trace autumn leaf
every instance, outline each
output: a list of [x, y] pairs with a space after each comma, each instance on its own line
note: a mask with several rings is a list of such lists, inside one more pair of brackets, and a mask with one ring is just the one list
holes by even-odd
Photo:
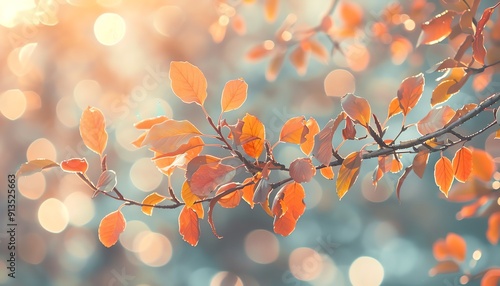
[[30, 175], [34, 173], [41, 172], [42, 170], [59, 166], [59, 164], [51, 160], [45, 159], [36, 159], [27, 162], [21, 165], [16, 174], [16, 177], [18, 177]]
[[303, 75], [306, 73], [307, 69], [308, 53], [303, 49], [301, 45], [298, 45], [290, 54], [290, 61], [297, 71], [299, 75]]
[[253, 203], [260, 204], [267, 202], [270, 191], [271, 193], [272, 187], [268, 178], [261, 178], [257, 184], [254, 191], [253, 200], [252, 198]]
[[104, 116], [100, 110], [94, 107], [87, 107], [82, 114], [79, 127], [80, 133], [84, 143], [89, 149], [98, 154], [102, 156], [107, 144], [108, 135], [105, 129], [105, 120]]
[[150, 129], [156, 124], [161, 123], [169, 119], [167, 117], [162, 115], [163, 116], [152, 117], [154, 118], [148, 118], [140, 121], [134, 124], [134, 127], [137, 129]]
[[367, 100], [363, 98], [356, 96], [351, 93], [349, 93], [341, 98], [341, 102], [342, 108], [345, 112], [354, 122], [363, 125], [366, 129], [370, 123], [371, 113], [371, 108]]
[[482, 279], [481, 280], [481, 285], [479, 286], [495, 286], [499, 285], [500, 279], [500, 268], [492, 268], [488, 270], [487, 270]]
[[266, 19], [270, 22], [274, 22], [277, 16], [278, 6], [279, 0], [265, 0], [265, 13]]
[[453, 117], [445, 126], [448, 126], [459, 119], [460, 118], [468, 113], [472, 110], [477, 107], [477, 104], [471, 103], [467, 104], [466, 104], [456, 111], [455, 115]]
[[352, 29], [362, 24], [363, 20], [363, 9], [358, 4], [350, 2], [342, 1], [339, 8], [341, 18], [344, 23], [348, 28]]
[[448, 259], [453, 259], [458, 262], [464, 262], [466, 255], [466, 243], [464, 239], [460, 235], [453, 233], [448, 233], [445, 239], [440, 239], [435, 242], [433, 246], [433, 253], [436, 260], [441, 261]]
[[104, 246], [109, 248], [115, 244], [118, 240], [119, 236], [124, 230], [126, 226], [126, 222], [124, 217], [120, 210], [117, 210], [107, 215], [102, 219], [98, 228], [98, 236], [100, 241]]
[[453, 93], [449, 92], [450, 87], [451, 87], [457, 83], [453, 80], [445, 80], [441, 82], [440, 82], [437, 87], [433, 90], [431, 100], [431, 106], [433, 107], [438, 104], [445, 102], [455, 94], [459, 91], [457, 91]]
[[429, 155], [429, 151], [427, 150], [423, 150], [418, 152], [416, 156], [414, 158], [412, 165], [413, 165], [413, 169], [415, 173], [418, 177], [423, 178], [423, 176], [427, 166]]
[[[307, 50], [309, 50], [313, 56], [315, 56], [318, 60], [324, 64], [328, 63], [329, 56], [329, 52], [328, 51], [324, 45], [316, 41], [309, 39], [307, 42]], [[330, 17], [326, 17], [323, 19], [330, 19], [330, 21], [331, 21]]]
[[210, 155], [200, 155], [195, 157], [189, 161], [186, 167], [186, 171], [185, 176], [188, 181], [191, 180], [191, 179], [193, 175], [201, 166], [205, 165], [209, 165], [214, 166], [220, 163], [221, 159], [217, 157]]
[[425, 79], [422, 73], [415, 76], [405, 78], [402, 82], [398, 90], [397, 95], [399, 101], [400, 107], [402, 111], [405, 116], [409, 113], [410, 110], [414, 108], [420, 99], [422, 95], [425, 83]]
[[472, 171], [473, 158], [472, 157], [472, 152], [468, 147], [463, 147], [457, 150], [452, 161], [453, 168], [455, 177], [459, 182], [463, 182], [467, 181]]
[[275, 80], [283, 64], [286, 52], [286, 50], [282, 51], [283, 50], [277, 50], [273, 57], [272, 57], [268, 67], [265, 75], [267, 80], [271, 82]]
[[281, 130], [279, 139], [281, 142], [285, 142], [295, 144], [303, 144], [306, 140], [306, 135], [308, 134], [309, 130], [306, 125], [305, 116], [297, 116], [299, 117], [294, 117], [286, 121]]
[[232, 80], [226, 83], [222, 93], [221, 104], [222, 112], [226, 112], [228, 111], [235, 110], [241, 107], [244, 102], [246, 101], [247, 95], [248, 84], [242, 79], [235, 79], [237, 80]]
[[500, 235], [500, 212], [496, 212], [489, 217], [488, 224], [488, 228], [486, 234], [486, 236], [489, 242], [493, 245], [497, 245], [499, 241]]
[[193, 174], [189, 181], [190, 187], [193, 193], [198, 196], [203, 198], [216, 189], [219, 185], [224, 184], [228, 182], [235, 176], [236, 170], [234, 167], [220, 163], [214, 165], [212, 164], [201, 165]]
[[306, 155], [309, 155], [313, 149], [315, 142], [315, 135], [319, 133], [320, 129], [318, 124], [316, 120], [314, 118], [310, 117], [306, 122], [306, 126], [308, 130], [307, 134], [305, 136], [305, 140], [300, 146], [301, 151]]
[[185, 206], [184, 206], [181, 211], [179, 215], [178, 221], [179, 225], [179, 232], [184, 240], [192, 246], [196, 246], [199, 240], [200, 231], [198, 217], [194, 210]]
[[246, 59], [250, 61], [256, 61], [265, 57], [265, 56], [269, 55], [272, 50], [272, 48], [273, 46], [274, 48], [274, 44], [273, 43], [271, 48], [270, 46], [269, 48], [265, 43], [261, 43], [261, 44], [255, 46], [248, 51], [246, 55]]
[[455, 115], [455, 111], [451, 107], [447, 106], [441, 106], [430, 110], [428, 114], [417, 123], [417, 130], [421, 135], [425, 135], [436, 131], [444, 127]]
[[436, 184], [439, 188], [442, 193], [448, 198], [448, 193], [451, 187], [454, 177], [453, 167], [451, 161], [447, 158], [442, 156], [435, 164], [434, 172], [434, 176]]
[[176, 151], [184, 144], [188, 143], [190, 139], [203, 134], [190, 122], [186, 120], [178, 121], [171, 119], [155, 125], [149, 130], [141, 146], [149, 145], [153, 151], [161, 153], [168, 153]]
[[252, 181], [254, 181], [255, 182], [253, 177], [251, 177], [245, 179], [242, 184], [245, 185], [246, 185], [242, 190], [242, 198], [249, 204], [250, 208], [252, 208], [253, 210], [254, 204], [253, 200], [255, 185], [256, 187], [255, 183], [247, 185], [249, 183]]
[[207, 82], [205, 77], [201, 70], [197, 67], [188, 62], [172, 61], [170, 65], [169, 77], [171, 81], [171, 87], [175, 95], [181, 99], [184, 103], [195, 103], [202, 106], [207, 96]]
[[388, 112], [387, 119], [388, 119], [402, 112], [402, 110], [400, 106], [399, 99], [396, 97], [391, 100], [391, 101], [388, 108]]
[[215, 236], [219, 239], [223, 238], [217, 233], [214, 222], [213, 221], [213, 214], [214, 208], [217, 202], [220, 197], [214, 197], [210, 202], [208, 212], [208, 219], [207, 219], [210, 226], [214, 235]]
[[291, 177], [295, 182], [299, 183], [308, 182], [315, 176], [316, 172], [316, 170], [310, 158], [298, 158], [293, 161], [290, 165], [289, 169], [289, 173]]
[[401, 177], [398, 179], [396, 187], [396, 195], [398, 199], [399, 201], [400, 199], [400, 195], [402, 187], [403, 184], [405, 180], [410, 173], [413, 168], [413, 166], [411, 165], [407, 167]]
[[279, 190], [274, 199], [272, 209], [274, 216], [274, 221], [273, 226], [274, 232], [286, 236], [292, 233], [300, 216], [304, 213], [306, 207], [304, 202], [305, 192], [301, 184], [294, 182], [284, 186]]
[[199, 154], [203, 149], [205, 145], [203, 140], [199, 136], [195, 136], [195, 137], [190, 138], [188, 142], [184, 144], [180, 145], [180, 147], [176, 150], [172, 152], [164, 153], [156, 153], [152, 160], [157, 160], [166, 157], [173, 157], [182, 154], [196, 154], [195, 156]]
[[155, 192], [153, 192], [145, 198], [142, 202], [143, 205], [151, 205], [149, 206], [142, 206], [141, 209], [143, 213], [149, 216], [151, 216], [154, 208], [154, 206], [163, 201], [167, 198]]
[[356, 130], [354, 126], [353, 121], [349, 118], [351, 117], [347, 117], [345, 121], [345, 127], [346, 128], [342, 129], [342, 136], [344, 140], [354, 140], [356, 135]]
[[245, 152], [251, 157], [257, 159], [262, 152], [264, 147], [265, 133], [265, 128], [261, 121], [256, 117], [247, 113], [242, 120], [244, 124], [242, 128], [242, 132], [240, 137], [240, 141], [245, 142], [242, 146]]
[[337, 180], [336, 185], [337, 194], [340, 200], [345, 195], [355, 182], [359, 174], [360, 169], [362, 160], [361, 152], [353, 152], [344, 158], [341, 166], [339, 171]]
[[320, 132], [314, 136], [314, 143], [313, 154], [316, 159], [321, 163], [326, 166], [328, 166], [333, 155], [332, 153], [333, 147], [332, 139], [335, 132], [340, 123], [344, 120], [346, 116], [345, 112], [341, 112], [335, 120], [330, 120]]
[[[227, 208], [233, 208], [239, 205], [242, 195], [242, 191], [240, 190], [236, 190], [226, 195], [221, 197], [218, 201], [218, 202], [222, 207]], [[240, 185], [239, 184], [232, 182], [224, 185], [220, 186], [216, 193], [216, 196], [221, 194], [232, 189], [236, 188]]]
[[447, 10], [442, 13], [436, 16], [432, 19], [424, 23], [423, 23], [421, 27], [422, 31], [417, 42], [417, 47], [423, 44], [428, 45], [432, 45], [440, 42], [446, 38], [452, 31], [451, 24], [456, 13], [456, 12]]
[[61, 169], [64, 171], [72, 173], [84, 173], [86, 172], [88, 168], [88, 164], [85, 158], [72, 158], [74, 159], [65, 160], [61, 162]]
[[459, 265], [456, 262], [452, 261], [441, 261], [443, 262], [438, 262], [433, 268], [429, 270], [429, 276], [434, 276], [438, 274], [441, 274], [458, 272], [460, 269]]
[[474, 41], [472, 44], [473, 53], [473, 57], [479, 64], [484, 65], [484, 61], [486, 54], [486, 50], [484, 46], [484, 38], [483, 31], [486, 24], [489, 20], [494, 10], [500, 3], [497, 4], [484, 10], [481, 18], [477, 24], [476, 32], [474, 36]]
[[100, 176], [96, 185], [96, 189], [103, 192], [108, 192], [112, 191], [115, 187], [117, 183], [117, 180], [115, 171], [111, 170], [104, 170], [106, 171], [102, 172]]
[[[171, 176], [174, 170], [177, 168], [185, 170], [189, 162], [191, 162], [193, 158], [197, 157], [203, 149], [203, 145], [199, 145], [203, 142], [200, 137], [194, 137], [186, 144], [181, 146], [179, 149], [181, 149], [185, 146], [187, 150], [180, 154], [173, 156], [167, 156], [163, 154], [156, 153], [155, 158], [154, 156], [153, 161], [157, 168], [163, 173], [168, 176]], [[187, 148], [193, 145], [199, 147]]]
[[496, 170], [496, 165], [495, 161], [491, 155], [487, 152], [479, 149], [473, 148], [472, 151], [472, 174], [477, 178], [485, 182], [489, 182], [493, 176]]

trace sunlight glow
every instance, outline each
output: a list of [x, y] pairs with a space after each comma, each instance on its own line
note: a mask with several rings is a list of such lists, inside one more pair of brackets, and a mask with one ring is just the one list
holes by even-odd
[[67, 227], [69, 220], [68, 212], [65, 205], [61, 201], [51, 198], [44, 201], [40, 206], [38, 212], [38, 219], [41, 226], [46, 230], [53, 233], [59, 233], [63, 231]]
[[97, 40], [102, 44], [106, 46], [111, 46], [115, 45], [121, 41], [124, 37], [126, 32], [126, 24], [124, 20], [120, 15], [113, 13], [104, 13], [97, 18], [94, 25], [94, 33]]
[[351, 265], [349, 269], [349, 278], [353, 286], [376, 286], [381, 285], [384, 277], [384, 269], [379, 261], [371, 257], [363, 256], [356, 259]]

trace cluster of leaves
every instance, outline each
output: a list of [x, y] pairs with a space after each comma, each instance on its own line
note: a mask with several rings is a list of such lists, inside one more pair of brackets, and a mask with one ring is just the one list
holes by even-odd
[[[500, 93], [495, 93], [478, 103], [469, 103], [458, 109], [443, 104], [459, 91], [469, 79], [495, 67], [497, 62], [488, 63], [484, 44], [484, 30], [489, 18], [498, 4], [485, 10], [478, 22], [474, 19], [480, 1], [475, 1], [473, 6], [461, 12], [446, 11], [423, 24], [419, 44], [431, 45], [444, 40], [455, 32], [467, 35], [455, 56], [438, 63], [436, 70], [445, 73], [431, 97], [431, 110], [417, 122], [407, 124], [407, 117], [421, 99], [425, 84], [425, 77], [422, 73], [403, 79], [389, 106], [383, 122], [374, 114], [368, 101], [353, 94], [346, 94], [341, 100], [342, 112], [330, 120], [321, 128], [315, 119], [302, 116], [291, 118], [283, 124], [278, 140], [272, 144], [266, 138], [265, 125], [255, 116], [248, 113], [236, 122], [228, 123], [223, 114], [239, 109], [246, 100], [248, 85], [243, 79], [235, 79], [226, 83], [221, 96], [221, 111], [216, 122], [204, 107], [207, 96], [207, 82], [202, 70], [187, 62], [171, 62], [169, 74], [173, 93], [186, 104], [194, 103], [201, 108], [211, 128], [211, 132], [203, 132], [188, 120], [177, 120], [161, 116], [143, 120], [135, 124], [135, 128], [144, 132], [132, 143], [138, 148], [146, 147], [153, 152], [152, 159], [158, 170], [168, 177], [168, 193], [162, 194], [155, 192], [147, 196], [140, 202], [128, 199], [116, 188], [117, 178], [115, 171], [108, 170], [105, 150], [108, 138], [104, 116], [98, 108], [90, 107], [83, 112], [80, 122], [80, 134], [86, 146], [101, 157], [101, 174], [95, 184], [87, 177], [88, 164], [85, 158], [74, 158], [58, 163], [45, 159], [37, 159], [26, 163], [17, 171], [20, 176], [59, 166], [65, 172], [74, 173], [92, 189], [94, 198], [101, 194], [124, 203], [118, 209], [103, 218], [99, 227], [99, 240], [107, 247], [114, 245], [127, 224], [120, 208], [130, 205], [140, 206], [145, 215], [152, 215], [154, 208], [167, 209], [182, 208], [179, 215], [179, 232], [185, 241], [194, 246], [198, 243], [200, 235], [199, 221], [205, 218], [205, 214], [215, 236], [221, 238], [214, 225], [213, 214], [215, 207], [234, 208], [243, 200], [252, 208], [258, 203], [273, 220], [274, 232], [286, 236], [293, 232], [298, 220], [305, 210], [305, 193], [303, 185], [319, 173], [328, 180], [336, 179], [335, 186], [338, 197], [342, 199], [355, 184], [364, 160], [378, 158], [373, 175], [374, 185], [387, 173], [402, 173], [395, 189], [399, 198], [404, 181], [412, 172], [422, 179], [431, 153], [439, 153], [440, 157], [433, 167], [436, 185], [445, 196], [457, 201], [476, 201], [460, 210], [460, 218], [484, 215], [490, 215], [487, 236], [491, 243], [497, 244], [500, 236], [500, 208], [497, 202], [499, 194], [487, 186], [496, 170], [495, 161], [485, 150], [464, 146], [476, 136], [499, 126], [499, 109], [492, 107], [500, 101]], [[286, 166], [277, 161], [272, 153], [281, 144], [294, 144], [305, 154]], [[450, 258], [463, 262], [463, 247], [455, 247], [455, 236], [439, 243], [439, 249], [452, 249], [448, 253], [435, 255], [438, 260]], [[481, 113], [491, 113], [492, 120], [483, 124], [482, 128], [471, 134], [465, 135], [456, 130]], [[186, 176], [179, 195], [171, 186], [171, 177], [175, 169], [181, 169]], [[390, 139], [387, 131], [389, 119], [402, 114], [400, 133]], [[414, 127], [420, 136], [411, 140], [398, 141], [399, 136]], [[360, 150], [353, 151], [342, 148], [350, 140], [366, 142]], [[483, 188], [464, 187], [465, 191], [450, 191], [455, 180], [466, 186], [482, 184]], [[209, 154], [206, 147], [215, 147], [226, 151], [227, 157], [217, 157]], [[275, 172], [285, 172], [286, 179], [274, 180], [270, 175]], [[412, 165], [404, 166], [402, 156], [413, 156]], [[329, 17], [324, 17], [320, 29], [329, 30]], [[445, 151], [454, 146], [459, 147], [451, 157]], [[334, 134], [341, 132], [342, 141], [334, 143]], [[443, 272], [438, 264], [432, 274]], [[215, 140], [218, 144], [206, 143], [206, 139]], [[500, 139], [500, 133], [497, 129], [495, 138]], [[452, 20], [457, 17], [461, 18], [458, 23]], [[209, 204], [206, 213], [204, 203]]]

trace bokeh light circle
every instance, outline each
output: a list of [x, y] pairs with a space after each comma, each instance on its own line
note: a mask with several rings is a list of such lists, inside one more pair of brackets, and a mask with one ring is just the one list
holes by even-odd
[[44, 174], [40, 173], [37, 173], [19, 178], [18, 183], [18, 189], [21, 194], [22, 195], [27, 198], [33, 200], [39, 199], [42, 196], [46, 189], [46, 182]]
[[153, 24], [156, 31], [162, 35], [166, 37], [170, 37], [175, 35], [180, 29], [186, 20], [185, 17], [184, 11], [180, 8], [176, 6], [167, 5], [162, 7], [156, 11], [153, 17]]
[[27, 106], [27, 102], [26, 98], [24, 94], [21, 90], [17, 89], [13, 89], [3, 92], [0, 96], [0, 113], [8, 119], [13, 121], [19, 119], [23, 115], [25, 111]]
[[124, 19], [120, 15], [113, 13], [104, 13], [97, 18], [94, 25], [94, 33], [96, 38], [98, 42], [106, 46], [111, 46], [115, 45], [121, 41], [125, 35], [126, 31], [126, 24]]
[[211, 280], [210, 285], [211, 286], [244, 286], [244, 285], [240, 277], [232, 273], [226, 271], [223, 271], [216, 273]]
[[153, 267], [160, 267], [166, 264], [170, 261], [172, 254], [172, 246], [170, 240], [165, 236], [161, 234], [153, 232], [143, 232], [143, 235], [139, 236], [137, 241], [134, 241], [134, 244], [138, 246], [136, 254], [141, 261], [146, 264]]
[[245, 251], [248, 257], [255, 262], [261, 264], [268, 264], [274, 262], [278, 258], [279, 254], [279, 242], [274, 234], [266, 230], [261, 229], [257, 229], [250, 232], [245, 238], [244, 247], [245, 247]]
[[69, 221], [69, 217], [68, 212], [65, 205], [60, 201], [54, 198], [49, 198], [43, 202], [40, 206], [38, 210], [38, 219], [41, 226], [46, 230], [53, 233], [59, 233], [63, 231], [67, 226]]
[[91, 199], [90, 194], [78, 191], [74, 191], [65, 198], [64, 203], [68, 209], [69, 219], [69, 223], [76, 226], [82, 226], [86, 224], [91, 221], [95, 214], [94, 204]]
[[355, 93], [355, 79], [351, 72], [343, 69], [337, 69], [330, 72], [326, 77], [324, 81], [324, 89], [327, 96], [337, 97], [341, 97], [348, 93]]
[[51, 141], [45, 138], [39, 138], [32, 142], [29, 146], [26, 152], [26, 156], [28, 161], [40, 158], [48, 159], [53, 161], [57, 161], [57, 153], [55, 147]]
[[371, 257], [366, 256], [362, 256], [357, 258], [351, 265], [349, 269], [349, 278], [353, 286], [378, 286], [382, 283], [384, 276], [384, 269], [379, 261]]
[[300, 247], [292, 251], [289, 257], [289, 269], [293, 276], [299, 280], [304, 281], [309, 281], [317, 278], [323, 269], [323, 259], [318, 252], [311, 248], [304, 247]]
[[149, 192], [155, 190], [160, 184], [163, 178], [163, 174], [158, 170], [150, 158], [142, 158], [135, 161], [130, 170], [130, 178], [134, 186], [144, 192]]

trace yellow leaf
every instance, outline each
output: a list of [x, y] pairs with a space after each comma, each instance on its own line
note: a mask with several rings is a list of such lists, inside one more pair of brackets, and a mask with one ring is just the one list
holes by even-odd
[[146, 197], [142, 202], [142, 204], [148, 205], [152, 205], [150, 206], [142, 206], [141, 210], [142, 210], [143, 213], [151, 217], [154, 207], [152, 207], [163, 201], [167, 198], [166, 197], [158, 194], [159, 193], [154, 192]]
[[453, 80], [445, 80], [441, 82], [440, 82], [436, 88], [434, 90], [432, 94], [431, 101], [431, 105], [432, 107], [438, 104], [445, 102], [455, 94], [457, 93], [451, 93], [448, 91], [450, 87], [456, 84], [457, 83]]
[[329, 180], [333, 180], [335, 173], [334, 175], [333, 168], [330, 166], [320, 169], [320, 172], [321, 174], [324, 178]]
[[340, 200], [344, 196], [355, 182], [359, 174], [361, 163], [362, 161], [361, 152], [353, 152], [346, 156], [340, 168], [336, 184], [337, 194]]
[[79, 130], [84, 143], [89, 149], [98, 154], [102, 156], [107, 144], [108, 135], [105, 129], [105, 120], [104, 116], [100, 110], [94, 107], [89, 107], [85, 109], [81, 117], [80, 122]]
[[207, 82], [205, 77], [201, 70], [197, 67], [188, 62], [183, 62], [173, 61], [170, 65], [170, 70], [169, 75], [171, 82], [171, 87], [175, 95], [180, 98], [183, 102], [188, 103], [194, 102], [199, 105], [203, 105], [207, 95]]
[[60, 165], [51, 160], [45, 159], [36, 159], [25, 163], [21, 165], [19, 169], [16, 174], [17, 177], [25, 176], [30, 175], [34, 173], [40, 172], [45, 169], [59, 166]]
[[237, 109], [246, 101], [248, 85], [243, 79], [235, 79], [237, 80], [232, 80], [226, 83], [222, 94], [221, 103], [222, 112], [225, 112]]

